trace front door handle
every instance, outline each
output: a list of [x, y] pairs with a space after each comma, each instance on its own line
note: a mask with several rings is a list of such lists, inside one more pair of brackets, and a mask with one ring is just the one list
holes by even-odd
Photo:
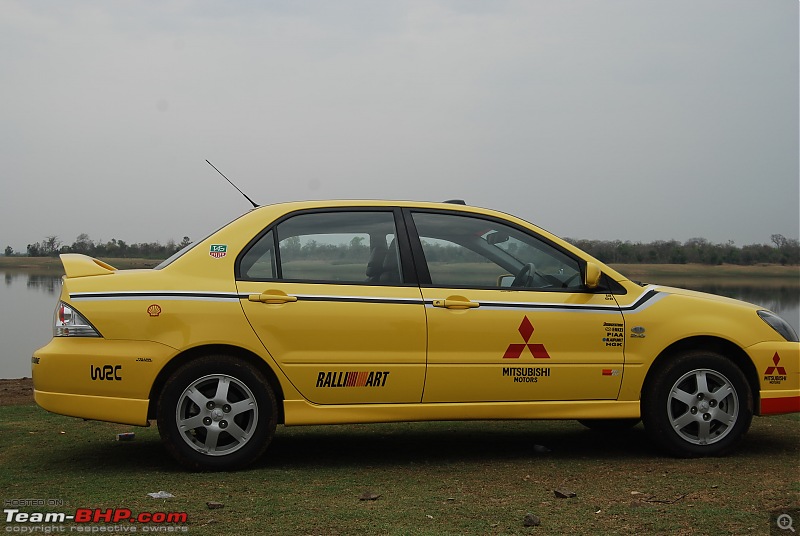
[[297, 296], [290, 296], [283, 292], [278, 290], [267, 290], [259, 294], [251, 294], [248, 296], [248, 300], [254, 302], [260, 302], [270, 304], [280, 304], [297, 301]]
[[461, 296], [453, 296], [445, 299], [434, 299], [432, 303], [434, 307], [453, 309], [466, 309], [477, 308], [481, 305], [477, 302], [474, 302]]

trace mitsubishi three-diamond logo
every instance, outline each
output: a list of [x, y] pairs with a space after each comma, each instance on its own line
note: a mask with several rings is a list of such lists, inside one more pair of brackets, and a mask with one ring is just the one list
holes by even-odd
[[535, 359], [549, 359], [550, 357], [544, 345], [542, 344], [533, 344], [529, 343], [535, 329], [526, 315], [519, 326], [518, 330], [524, 341], [524, 344], [516, 343], [509, 344], [509, 345], [503, 356], [504, 359], [516, 359], [520, 358], [526, 348], [527, 348]]
[[764, 382], [777, 385], [787, 380], [787, 373], [785, 367], [779, 365], [780, 357], [776, 351], [772, 359], [774, 366], [769, 366], [764, 373]]

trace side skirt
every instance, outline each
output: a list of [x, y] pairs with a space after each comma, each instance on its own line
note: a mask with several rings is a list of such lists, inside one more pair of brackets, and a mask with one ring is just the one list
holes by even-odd
[[400, 422], [460, 420], [524, 420], [547, 419], [590, 419], [595, 418], [614, 419], [640, 418], [640, 401], [570, 401], [466, 403], [418, 404], [370, 404], [348, 405], [316, 405], [303, 400], [284, 400], [285, 426], [309, 425]]

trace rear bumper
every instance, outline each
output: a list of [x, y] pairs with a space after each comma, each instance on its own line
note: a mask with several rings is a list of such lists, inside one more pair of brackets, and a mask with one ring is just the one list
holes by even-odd
[[34, 398], [37, 404], [44, 409], [53, 413], [86, 419], [112, 422], [142, 426], [148, 425], [147, 417], [149, 400], [119, 398], [61, 393], [49, 392], [34, 390]]
[[174, 349], [161, 344], [145, 341], [121, 341], [96, 338], [64, 338], [53, 338], [49, 344], [34, 353], [32, 368], [35, 402], [45, 410], [59, 414], [87, 419], [138, 425], [146, 425], [151, 388], [159, 371], [174, 353]]

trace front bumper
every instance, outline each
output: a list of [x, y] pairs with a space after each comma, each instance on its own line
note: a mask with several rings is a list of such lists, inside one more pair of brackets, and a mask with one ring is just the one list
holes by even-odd
[[754, 363], [759, 384], [759, 396], [760, 404], [756, 414], [765, 415], [800, 412], [800, 343], [790, 342], [766, 342], [754, 345], [746, 349]]

